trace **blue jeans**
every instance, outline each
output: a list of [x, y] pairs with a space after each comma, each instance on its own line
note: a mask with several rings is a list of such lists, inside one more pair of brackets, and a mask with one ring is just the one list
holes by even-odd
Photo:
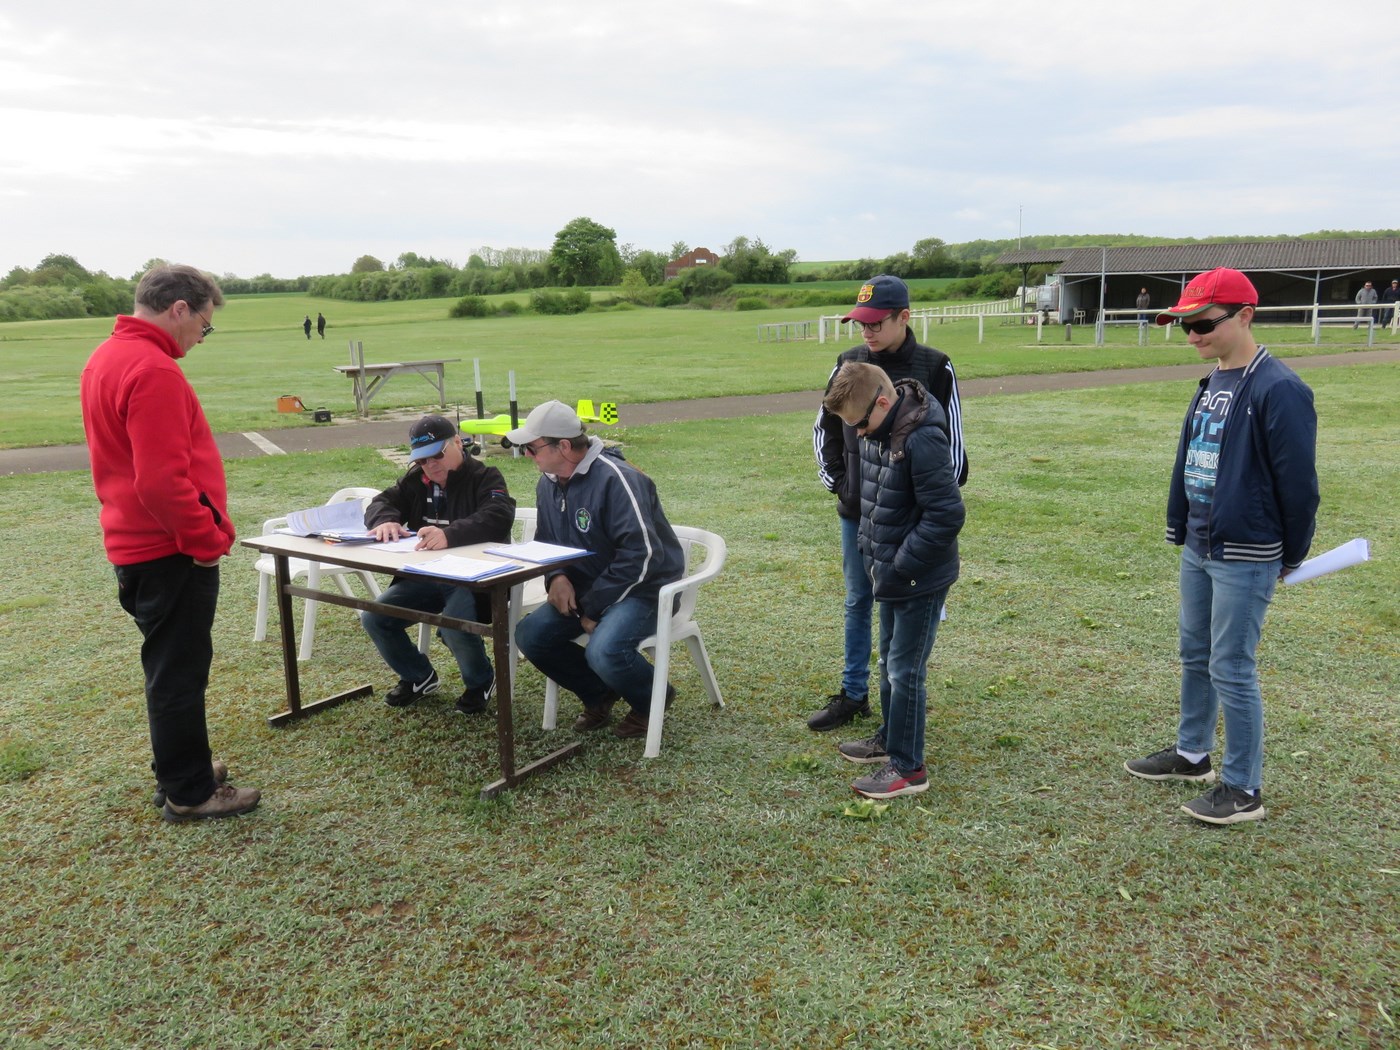
[[656, 632], [657, 604], [655, 599], [628, 598], [613, 605], [603, 613], [585, 647], [574, 640], [584, 633], [578, 616], [564, 616], [548, 603], [523, 618], [516, 627], [516, 642], [520, 652], [540, 671], [563, 688], [575, 693], [586, 707], [599, 707], [619, 694], [641, 719], [649, 716], [655, 669], [638, 650], [639, 643]]
[[1261, 788], [1264, 726], [1263, 706], [1257, 675], [1256, 652], [1265, 618], [1281, 568], [1280, 561], [1250, 562], [1203, 559], [1186, 546], [1181, 555], [1179, 632], [1182, 669], [1178, 749], [1191, 752], [1212, 751], [1218, 710], [1223, 704], [1226, 745], [1221, 770], [1222, 780], [1231, 787], [1252, 791]]
[[[361, 611], [361, 621], [379, 653], [394, 673], [402, 680], [418, 683], [424, 681], [433, 670], [431, 662], [409, 638], [407, 632], [413, 622], [369, 611]], [[379, 601], [411, 609], [477, 621], [476, 595], [466, 588], [419, 578], [400, 578], [381, 593]], [[484, 688], [492, 681], [493, 671], [481, 636], [439, 627], [437, 635], [454, 654], [465, 688]]]
[[197, 567], [188, 555], [173, 555], [142, 563], [114, 567], [121, 607], [133, 618], [144, 639], [141, 650], [154, 774], [170, 800], [178, 805], [201, 805], [215, 792], [206, 722], [205, 696], [213, 654], [212, 633], [220, 581], [219, 567]]
[[925, 596], [902, 601], [879, 603], [879, 663], [882, 724], [880, 731], [890, 760], [901, 774], [908, 774], [923, 767], [927, 693], [926, 688], [927, 666], [934, 644], [939, 623], [939, 614], [947, 594], [947, 587]]
[[872, 584], [857, 544], [859, 520], [840, 517], [842, 564], [846, 591], [844, 629], [844, 666], [841, 685], [843, 693], [852, 699], [863, 700], [868, 696], [871, 649], [871, 621], [874, 602]]

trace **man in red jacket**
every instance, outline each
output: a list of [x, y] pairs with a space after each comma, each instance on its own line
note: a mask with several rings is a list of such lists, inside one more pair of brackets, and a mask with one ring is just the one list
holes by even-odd
[[144, 639], [141, 649], [158, 805], [169, 822], [234, 816], [257, 806], [259, 791], [226, 784], [227, 767], [211, 758], [205, 715], [205, 695], [213, 653], [212, 630], [219, 587], [219, 560], [232, 549], [235, 532], [226, 509], [226, 484], [221, 458], [198, 398], [176, 362], [214, 330], [209, 318], [224, 298], [213, 279], [191, 267], [160, 265], [147, 272], [137, 285], [133, 315], [118, 317], [112, 335], [93, 352], [82, 374], [79, 392], [107, 557], [114, 565], [121, 607], [134, 619]]

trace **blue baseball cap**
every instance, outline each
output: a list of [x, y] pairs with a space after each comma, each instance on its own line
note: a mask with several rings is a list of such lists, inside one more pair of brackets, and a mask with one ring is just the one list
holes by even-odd
[[417, 461], [437, 455], [449, 440], [456, 435], [456, 430], [452, 423], [441, 415], [430, 414], [424, 416], [410, 428], [410, 460]]
[[848, 321], [853, 320], [868, 323], [878, 322], [895, 311], [910, 308], [909, 290], [904, 281], [893, 275], [879, 275], [872, 278], [860, 288], [857, 298], [857, 304], [842, 320]]

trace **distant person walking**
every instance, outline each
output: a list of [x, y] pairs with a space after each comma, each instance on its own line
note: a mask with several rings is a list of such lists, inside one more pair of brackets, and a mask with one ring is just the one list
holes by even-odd
[[324, 336], [326, 325], [326, 320], [322, 313], [318, 312], [316, 323], [316, 330], [321, 339], [324, 340]]
[[1400, 302], [1400, 280], [1392, 280], [1389, 287], [1381, 294], [1381, 302], [1388, 305], [1382, 312], [1380, 323], [1383, 328], [1392, 324], [1394, 318], [1397, 302]]
[[304, 317], [303, 328], [306, 337], [309, 342], [311, 336], [312, 322], [308, 314]]
[[220, 561], [232, 548], [236, 532], [228, 514], [224, 465], [199, 400], [177, 362], [214, 330], [210, 316], [225, 300], [215, 281], [192, 267], [160, 265], [147, 272], [138, 283], [132, 316], [118, 316], [111, 336], [93, 352], [80, 378], [81, 406], [106, 555], [114, 567], [119, 603], [140, 630], [147, 714], [157, 789], [155, 801], [168, 822], [235, 816], [255, 808], [260, 792], [227, 784], [227, 765], [211, 758], [206, 719], [206, 692], [213, 655], [212, 631], [220, 585]]
[[[1358, 306], [1363, 307], [1374, 305], [1379, 301], [1378, 295], [1371, 281], [1366, 281], [1363, 287], [1356, 295], [1355, 302]], [[1369, 318], [1374, 320], [1376, 311], [1364, 310], [1358, 310], [1353, 326], [1354, 330], [1358, 328], [1361, 321]]]
[[1151, 304], [1151, 298], [1147, 288], [1143, 287], [1136, 298], [1135, 303], [1136, 307], [1139, 312], [1137, 318], [1139, 327], [1146, 327], [1149, 319], [1148, 314]]

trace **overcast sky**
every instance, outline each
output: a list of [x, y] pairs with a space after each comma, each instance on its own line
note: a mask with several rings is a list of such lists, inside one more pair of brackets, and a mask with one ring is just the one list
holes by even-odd
[[229, 6], [71, 0], [8, 6], [0, 16], [0, 274], [56, 251], [124, 277], [155, 256], [241, 276], [341, 273], [365, 252], [391, 263], [404, 250], [463, 263], [477, 246], [547, 248], [568, 220], [585, 215], [616, 230], [619, 243], [665, 252], [675, 240], [718, 250], [739, 234], [814, 261], [887, 255], [930, 235], [954, 242], [1028, 234], [1131, 233], [1158, 236], [1260, 235], [1400, 225], [1399, 18], [1393, 0], [1219, 0], [1145, 4], [1072, 0], [874, 3], [869, 0], [591, 0], [247, 1]]

